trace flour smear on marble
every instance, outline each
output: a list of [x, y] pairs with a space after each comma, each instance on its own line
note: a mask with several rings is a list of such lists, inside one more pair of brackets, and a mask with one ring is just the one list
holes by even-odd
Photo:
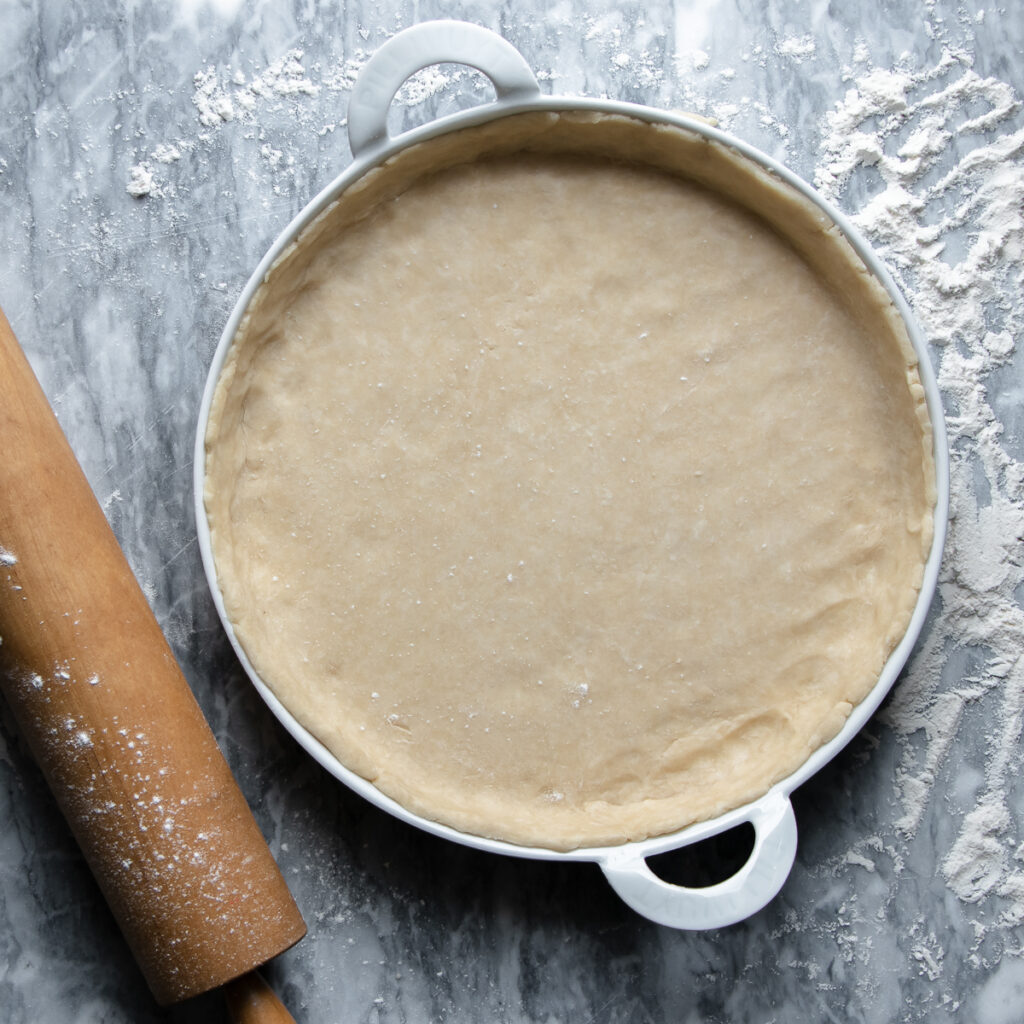
[[[194, 134], [163, 140], [129, 169], [126, 191], [135, 198], [161, 197], [174, 192], [170, 165], [177, 163], [185, 153], [208, 144], [218, 131], [233, 123], [242, 126], [260, 142], [259, 155], [272, 172], [288, 171], [295, 159], [268, 141], [261, 119], [287, 106], [295, 125], [323, 136], [347, 125], [346, 117], [325, 123], [307, 103], [322, 92], [349, 93], [359, 71], [371, 54], [360, 48], [342, 62], [326, 68], [318, 64], [307, 70], [302, 49], [292, 48], [262, 70], [248, 75], [241, 70], [207, 66], [194, 73], [192, 102], [200, 129]], [[425, 68], [401, 87], [393, 102], [397, 107], [416, 108], [433, 96], [475, 74], [469, 68], [457, 67], [444, 71], [437, 68]], [[340, 98], [335, 106], [343, 110], [345, 102]]]
[[[896, 827], [911, 835], [920, 823], [958, 729], [972, 704], [983, 701], [989, 727], [986, 763], [976, 766], [983, 780], [949, 850], [941, 851], [944, 879], [959, 899], [976, 904], [994, 897], [994, 920], [1010, 926], [1024, 922], [1024, 842], [1008, 801], [1009, 789], [1021, 767], [1020, 746], [1024, 703], [1024, 614], [1018, 596], [1024, 581], [1024, 464], [1011, 453], [997, 410], [998, 370], [1013, 360], [1016, 339], [1024, 335], [1024, 129], [1019, 126], [1020, 100], [1006, 83], [976, 74], [969, 54], [947, 49], [933, 68], [866, 69], [827, 118], [815, 185], [839, 201], [854, 173], [871, 178], [873, 194], [852, 216], [901, 279], [924, 333], [936, 352], [939, 384], [947, 403], [947, 426], [951, 450], [951, 525], [939, 587], [937, 616], [884, 713], [902, 743], [898, 789], [903, 811]], [[974, 666], [965, 677], [949, 667], [963, 664], [968, 652]]]
[[[949, 47], [933, 66], [873, 67], [864, 44], [854, 46], [846, 96], [824, 117], [815, 185], [845, 209], [893, 268], [936, 355], [951, 447], [951, 525], [934, 618], [883, 715], [900, 741], [898, 832], [914, 835], [930, 802], [940, 798], [935, 785], [969, 708], [982, 701], [993, 723], [985, 763], [974, 767], [983, 781], [949, 848], [940, 852], [945, 883], [966, 904], [993, 902], [991, 922], [1011, 926], [1024, 922], [1024, 841], [1007, 800], [1009, 787], [1021, 766], [1020, 745], [1024, 707], [1024, 615], [1017, 595], [1024, 586], [1024, 464], [1011, 453], [994, 399], [1000, 368], [1010, 365], [1024, 329], [1022, 262], [1024, 243], [1024, 142], [1019, 99], [1007, 83], [977, 74], [969, 53]], [[323, 135], [345, 125], [344, 118], [328, 123], [314, 101], [322, 91], [348, 93], [372, 46], [331, 67], [305, 66], [302, 51], [294, 48], [256, 73], [208, 66], [194, 74], [192, 101], [198, 127], [193, 135], [161, 140], [130, 169], [126, 190], [137, 198], [173, 195], [174, 166], [186, 152], [209, 143], [218, 132], [235, 126], [262, 139], [261, 118], [287, 105], [298, 127]], [[660, 94], [668, 88], [675, 102], [731, 128], [740, 117], [751, 117], [785, 144], [790, 129], [750, 98], [726, 96], [735, 69], [709, 67], [705, 5], [697, 5], [675, 39], [675, 81], [666, 82], [662, 61], [626, 35], [618, 21], [593, 18], [571, 28], [598, 49], [615, 80]], [[465, 84], [469, 69], [447, 65], [423, 70], [400, 89], [395, 105], [414, 110], [442, 92]], [[763, 68], [779, 60], [798, 66], [815, 60], [814, 37], [794, 34], [737, 54], [738, 59]], [[894, 844], [871, 835], [846, 855], [844, 863], [874, 871], [877, 854], [889, 856], [898, 874], [902, 863]], [[258, 153], [272, 173], [288, 172], [292, 159], [265, 141]], [[925, 974], [937, 973], [943, 950], [918, 943]], [[866, 181], [868, 198], [854, 200], [852, 183]], [[975, 660], [967, 678], [960, 669], [966, 651]], [[538, 78], [558, 82], [556, 73], [539, 71]]]

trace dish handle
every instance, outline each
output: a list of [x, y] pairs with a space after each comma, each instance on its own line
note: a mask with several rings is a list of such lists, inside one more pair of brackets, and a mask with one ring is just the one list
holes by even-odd
[[498, 100], [530, 98], [539, 94], [540, 89], [535, 75], [521, 54], [501, 36], [478, 25], [454, 20], [438, 20], [420, 23], [398, 33], [382, 45], [361, 69], [352, 90], [348, 111], [348, 132], [353, 156], [358, 156], [388, 140], [387, 112], [398, 90], [405, 81], [418, 71], [433, 65], [447, 62], [468, 65], [482, 72], [494, 85]]
[[787, 878], [795, 858], [797, 843], [797, 825], [791, 802], [785, 794], [770, 793], [750, 807], [741, 820], [749, 821], [755, 829], [755, 843], [748, 860], [736, 874], [721, 883], [703, 888], [690, 888], [666, 882], [651, 872], [642, 853], [627, 848], [612, 852], [600, 862], [601, 869], [616, 892], [630, 907], [654, 922], [678, 929], [697, 930], [723, 927], [736, 923], [756, 913], [777, 895]]

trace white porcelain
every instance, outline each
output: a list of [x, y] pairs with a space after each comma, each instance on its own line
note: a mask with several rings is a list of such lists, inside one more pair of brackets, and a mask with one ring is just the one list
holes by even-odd
[[[436, 835], [486, 851], [535, 859], [596, 862], [621, 898], [644, 917], [677, 929], [710, 929], [733, 924], [759, 911], [783, 888], [797, 849], [797, 826], [789, 795], [840, 751], [866, 723], [895, 682], [921, 630], [936, 586], [948, 515], [948, 452], [940, 396], [923, 337], [889, 273], [851, 223], [808, 185], [770, 157], [704, 123], [682, 115], [635, 104], [541, 95], [535, 76], [521, 55], [503, 38], [481, 27], [457, 21], [424, 22], [394, 36], [375, 53], [359, 74], [350, 99], [348, 127], [354, 162], [286, 227], [249, 279], [224, 329], [212, 363], [200, 411], [195, 450], [195, 501], [200, 550], [217, 610], [240, 661], [268, 706], [293, 736], [321, 765], [371, 802], [407, 822]], [[213, 394], [222, 365], [248, 303], [281, 253], [339, 194], [369, 170], [406, 147], [449, 132], [513, 114], [539, 111], [590, 111], [624, 115], [652, 123], [675, 125], [722, 143], [764, 167], [823, 209], [848, 239], [871, 273], [883, 284], [903, 318], [917, 355], [932, 425], [937, 490], [934, 537], [919, 596], [908, 629], [884, 667], [875, 687], [853, 710], [839, 734], [809, 757], [801, 767], [755, 802], [669, 835], [621, 845], [560, 852], [473, 836], [413, 814], [343, 765], [292, 716], [256, 673], [235, 636], [219, 591], [203, 497], [205, 470], [205, 435]], [[496, 101], [436, 120], [392, 138], [387, 129], [387, 112], [401, 84], [419, 69], [446, 62], [467, 64], [480, 70], [495, 86]], [[747, 863], [727, 881], [705, 888], [689, 888], [662, 881], [647, 867], [647, 858], [711, 837], [747, 821], [757, 836]]]

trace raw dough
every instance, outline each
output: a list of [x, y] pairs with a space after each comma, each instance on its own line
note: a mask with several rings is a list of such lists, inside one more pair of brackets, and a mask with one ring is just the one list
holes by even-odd
[[669, 832], [755, 799], [838, 732], [852, 707], [868, 693], [910, 619], [930, 542], [934, 500], [930, 429], [912, 350], [888, 297], [817, 207], [733, 152], [693, 134], [615, 117], [529, 115], [427, 142], [360, 180], [278, 262], [251, 304], [222, 371], [207, 432], [206, 500], [220, 585], [235, 632], [255, 668], [293, 714], [347, 766], [413, 812], [479, 836], [556, 849], [603, 845]]

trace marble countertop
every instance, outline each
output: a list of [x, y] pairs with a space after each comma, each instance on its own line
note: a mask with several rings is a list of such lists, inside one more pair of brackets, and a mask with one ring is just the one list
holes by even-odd
[[[333, 7], [237, 0], [72, 4], [11, 0], [0, 6], [7, 56], [0, 79], [0, 299], [308, 920], [309, 936], [266, 968], [269, 979], [299, 1022], [576, 1022], [1019, 1021], [1024, 1013], [1024, 795], [1021, 785], [1024, 481], [1020, 297], [1024, 199], [1024, 22], [1015, 8], [936, 0], [838, 4], [792, 0], [559, 0], [551, 5], [362, 0]], [[776, 901], [743, 924], [702, 934], [672, 931], [641, 919], [618, 901], [595, 866], [533, 862], [476, 852], [424, 834], [373, 808], [322, 771], [280, 727], [243, 675], [220, 628], [202, 572], [192, 509], [192, 442], [205, 375], [222, 327], [250, 271], [289, 219], [351, 161], [344, 121], [353, 76], [369, 54], [399, 28], [433, 17], [460, 17], [498, 30], [522, 52], [548, 92], [630, 100], [704, 114], [817, 184], [864, 228], [897, 273], [928, 335], [946, 401], [953, 456], [953, 526], [938, 600], [917, 652], [881, 711], [839, 757], [794, 794], [801, 841], [793, 873]], [[219, 995], [166, 1010], [156, 1007], [5, 705], [0, 708], [0, 1022], [223, 1020]], [[448, 66], [420, 73], [399, 94], [393, 115], [396, 131], [487, 96], [476, 74]], [[683, 856], [674, 868], [692, 878], [702, 867]], [[703, 853], [704, 863], [731, 854], [722, 844]]]

